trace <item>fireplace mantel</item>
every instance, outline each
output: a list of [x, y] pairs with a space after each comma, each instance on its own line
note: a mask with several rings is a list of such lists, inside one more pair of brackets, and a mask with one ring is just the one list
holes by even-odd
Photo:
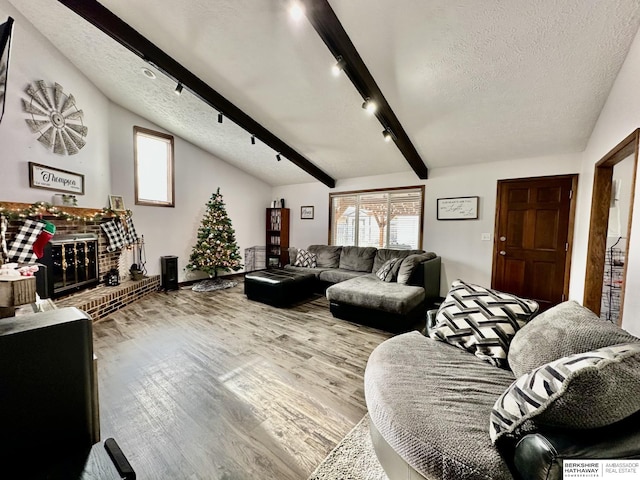
[[55, 206], [45, 202], [38, 202], [31, 204], [27, 203], [0, 201], [0, 214], [5, 213], [9, 215], [30, 210], [34, 213], [25, 216], [48, 218], [58, 218], [71, 219], [79, 221], [98, 221], [104, 218], [111, 218], [119, 216], [118, 212], [115, 212], [107, 208], [93, 208], [60, 206]]

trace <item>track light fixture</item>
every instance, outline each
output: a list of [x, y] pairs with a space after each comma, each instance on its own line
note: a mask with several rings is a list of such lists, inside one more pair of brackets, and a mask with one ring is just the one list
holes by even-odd
[[255, 135], [251, 135], [251, 144], [253, 145], [257, 144], [256, 143]]
[[277, 161], [279, 162], [281, 161], [281, 157], [280, 153], [277, 153], [276, 156]]
[[181, 95], [183, 88], [183, 86], [181, 82], [178, 82], [178, 83], [175, 89], [174, 93], [179, 96]]
[[385, 142], [389, 142], [393, 139], [393, 135], [390, 129], [387, 128], [382, 132]]
[[289, 9], [289, 14], [291, 18], [295, 21], [300, 21], [303, 17], [305, 15], [305, 11], [303, 6], [302, 5], [302, 4], [297, 1], [293, 1], [290, 6]]
[[344, 69], [346, 65], [346, 62], [341, 55], [337, 57], [337, 62], [332, 68], [332, 74], [337, 77]]
[[367, 97], [362, 105], [362, 108], [366, 110], [368, 114], [374, 114], [377, 110], [377, 106], [376, 102], [369, 97]]
[[223, 123], [223, 115], [220, 111], [218, 114], [218, 123]]

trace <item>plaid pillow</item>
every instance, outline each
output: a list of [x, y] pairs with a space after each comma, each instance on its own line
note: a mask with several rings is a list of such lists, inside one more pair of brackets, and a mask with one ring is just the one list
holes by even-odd
[[33, 251], [33, 245], [45, 226], [44, 222], [27, 219], [14, 239], [8, 253], [8, 259], [13, 262], [22, 263], [35, 263], [38, 259], [36, 255]]
[[109, 241], [109, 245], [107, 247], [107, 252], [112, 252], [125, 246], [125, 233], [122, 226], [121, 221], [117, 218], [102, 224], [100, 226], [106, 235]]
[[296, 259], [293, 265], [298, 267], [317, 268], [317, 255], [306, 250], [300, 249], [297, 254]]

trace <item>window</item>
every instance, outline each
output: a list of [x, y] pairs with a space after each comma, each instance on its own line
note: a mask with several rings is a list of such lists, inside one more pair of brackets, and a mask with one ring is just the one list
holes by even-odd
[[331, 245], [372, 246], [378, 248], [411, 249], [422, 249], [423, 202], [424, 194], [424, 186], [395, 189], [373, 190], [330, 194], [330, 241]]
[[135, 201], [136, 205], [148, 205], [174, 207], [174, 141], [173, 136], [139, 127], [134, 127]]

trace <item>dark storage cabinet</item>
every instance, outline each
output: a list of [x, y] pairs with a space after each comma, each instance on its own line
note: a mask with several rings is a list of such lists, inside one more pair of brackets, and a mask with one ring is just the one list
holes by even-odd
[[165, 291], [172, 290], [178, 290], [178, 256], [161, 256], [161, 277], [162, 287]]
[[280, 268], [289, 263], [288, 253], [289, 243], [289, 224], [290, 212], [288, 208], [266, 208], [266, 268]]

